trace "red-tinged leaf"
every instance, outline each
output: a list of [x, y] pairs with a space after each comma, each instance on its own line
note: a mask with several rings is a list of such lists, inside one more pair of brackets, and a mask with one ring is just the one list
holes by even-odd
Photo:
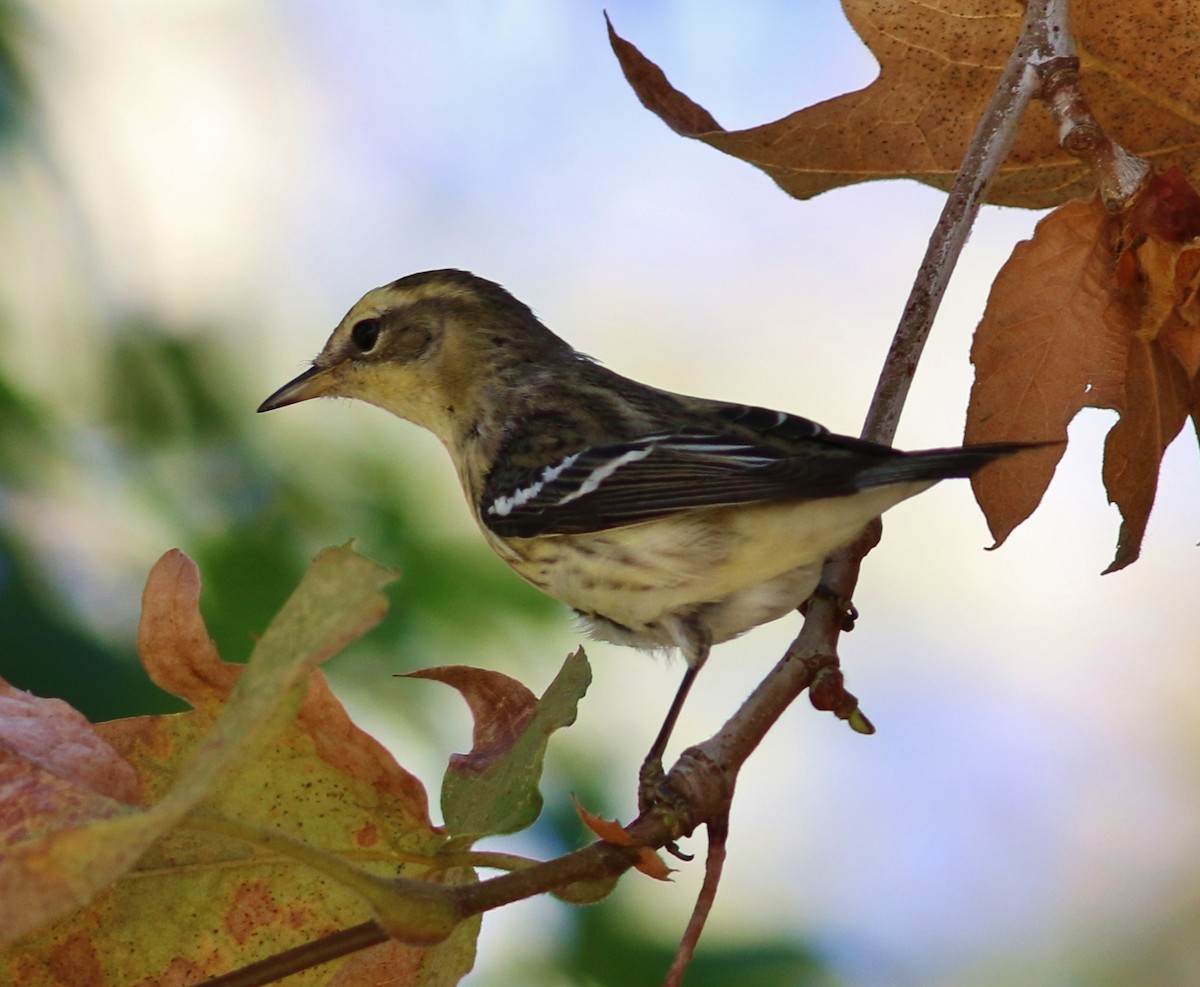
[[[61, 700], [41, 698], [16, 688], [0, 680], [0, 758], [7, 764], [18, 760], [108, 799], [133, 804], [139, 801], [140, 785], [135, 770], [96, 730], [80, 713]], [[9, 799], [0, 799], [6, 811], [15, 807]]]
[[[249, 666], [224, 665], [212, 648], [196, 605], [200, 582], [189, 560], [170, 552], [151, 575], [142, 645], [149, 659], [197, 706], [191, 713], [101, 723], [94, 729], [138, 774], [145, 812], [105, 800], [98, 818], [60, 812], [43, 838], [32, 832], [0, 860], [0, 939], [26, 932], [25, 939], [0, 954], [0, 983], [33, 983], [27, 972], [55, 969], [64, 983], [193, 983], [373, 917], [368, 892], [398, 876], [458, 884], [476, 879], [468, 868], [442, 866], [436, 858], [447, 838], [430, 824], [423, 788], [375, 741], [354, 726], [318, 672], [300, 672], [348, 632], [379, 611], [379, 588], [391, 575], [340, 548], [323, 555], [271, 627]], [[479, 920], [472, 918], [435, 947], [384, 943], [320, 974], [342, 984], [377, 983], [399, 976], [409, 982], [455, 982], [471, 965]], [[308, 848], [294, 860], [276, 844], [256, 849], [255, 835], [261, 832], [296, 841]], [[296, 690], [302, 698], [297, 717], [277, 727], [274, 704], [294, 708]], [[38, 925], [96, 893], [86, 907], [38, 929]], [[43, 793], [68, 784], [51, 775]], [[201, 815], [178, 819], [202, 802]], [[339, 861], [330, 874], [321, 861]], [[0, 754], [0, 786], [6, 761]]]
[[[1111, 296], [1112, 255], [1108, 245], [1109, 218], [1096, 198], [1072, 202], [1054, 211], [1039, 223], [1032, 239], [1018, 244], [993, 285], [987, 308], [974, 337], [971, 358], [977, 372], [969, 403], [964, 441], [968, 444], [1010, 441], [1066, 441], [1068, 424], [1083, 406], [1118, 408], [1124, 400], [1124, 373], [1129, 334], [1121, 309]], [[1062, 445], [1028, 452], [991, 465], [971, 479], [974, 491], [998, 547], [1039, 504], [1066, 446]]]
[[439, 666], [414, 671], [399, 677], [434, 680], [455, 688], [467, 703], [473, 718], [472, 751], [468, 754], [453, 754], [451, 763], [458, 770], [464, 772], [484, 770], [498, 758], [506, 755], [523, 733], [535, 711], [538, 697], [519, 681], [502, 673], [468, 666]]
[[[621, 824], [615, 820], [607, 820], [586, 810], [576, 799], [575, 804], [577, 812], [586, 827], [604, 842], [619, 846], [634, 847], [639, 846]], [[639, 847], [639, 858], [635, 866], [639, 871], [657, 880], [665, 881], [670, 880], [672, 869], [668, 867], [654, 850], [648, 847]]]
[[[341, 549], [323, 553], [266, 633], [249, 665], [239, 669], [221, 665], [195, 606], [200, 584], [193, 564], [180, 553], [168, 553], [152, 571], [145, 594], [147, 619], [140, 637], [147, 659], [197, 703], [195, 713], [121, 721], [96, 730], [139, 774], [144, 812], [108, 800], [107, 810], [84, 815], [70, 810], [8, 849], [0, 863], [0, 937], [6, 941], [29, 934], [106, 892], [92, 907], [101, 911], [122, 896], [110, 888], [153, 848], [154, 872], [163, 881], [152, 894], [148, 883], [118, 885], [134, 893], [117, 912], [129, 921], [148, 908], [164, 915], [179, 898], [167, 879], [183, 876], [183, 886], [206, 886], [208, 908], [221, 908], [197, 860], [194, 842], [172, 843], [178, 822], [201, 802], [256, 801], [274, 824], [279, 823], [281, 764], [302, 774], [311, 766], [313, 739], [302, 738], [300, 755], [290, 750], [280, 763], [264, 756], [289, 731], [290, 717], [305, 695], [312, 664], [381, 611], [379, 587], [392, 576], [355, 554]], [[94, 912], [74, 926], [51, 927], [26, 940], [26, 948], [43, 959], [98, 916]], [[135, 959], [143, 970], [155, 967], [160, 955], [147, 949], [132, 950], [114, 938], [101, 951], [112, 963]], [[356, 850], [375, 843], [367, 829], [391, 817], [384, 814], [349, 832], [339, 829]], [[154, 941], [169, 952], [186, 941], [182, 935]], [[426, 825], [422, 831], [431, 850], [444, 841]], [[303, 795], [310, 796], [313, 770], [296, 782]], [[406, 789], [402, 780], [381, 787], [390, 798]], [[254, 852], [238, 842], [236, 851], [223, 850], [222, 860]], [[136, 982], [128, 966], [113, 982]], [[404, 807], [410, 818], [419, 817], [423, 804]], [[345, 891], [343, 897], [365, 912], [356, 895]], [[211, 850], [198, 857], [211, 864]], [[226, 871], [236, 884], [238, 871]], [[408, 820], [395, 824], [407, 832]]]
[[1127, 226], [1136, 233], [1180, 244], [1200, 237], [1200, 195], [1192, 187], [1183, 171], [1176, 166], [1149, 178], [1125, 214]]
[[[92, 854], [63, 851], [62, 835], [69, 837], [110, 821], [121, 822], [135, 813], [128, 804], [139, 798], [138, 779], [132, 766], [94, 731], [81, 715], [59, 700], [38, 698], [4, 684], [0, 692], [0, 846], [6, 851], [0, 855], [0, 945], [4, 945], [81, 904], [91, 893], [90, 879], [103, 878], [105, 847]], [[126, 862], [130, 857], [118, 848], [116, 854]], [[1, 963], [0, 982], [7, 982]]]
[[539, 786], [546, 747], [552, 732], [575, 721], [577, 704], [590, 683], [590, 670], [582, 648], [569, 657], [543, 696], [530, 706], [532, 695], [519, 683], [499, 673], [457, 667], [433, 669], [409, 675], [440, 680], [460, 689], [475, 715], [474, 745], [470, 754], [452, 756], [442, 785], [441, 804], [447, 830], [466, 844], [485, 835], [515, 832], [533, 823], [543, 806]]
[[1122, 519], [1115, 559], [1104, 572], [1115, 572], [1137, 559], [1156, 491], [1159, 469], [1165, 450], [1182, 428], [1193, 400], [1191, 385], [1179, 363], [1156, 342], [1135, 339], [1130, 347], [1127, 380], [1128, 401], [1117, 424], [1110, 431], [1105, 444], [1103, 475], [1110, 501], [1118, 506]]

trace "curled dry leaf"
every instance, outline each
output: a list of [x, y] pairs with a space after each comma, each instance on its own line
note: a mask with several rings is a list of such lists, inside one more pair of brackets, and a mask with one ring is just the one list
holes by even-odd
[[[135, 770], [96, 730], [83, 715], [61, 700], [41, 698], [16, 688], [0, 680], [0, 759], [7, 764], [17, 761], [36, 767], [103, 797], [125, 803], [137, 803], [140, 793], [140, 786]], [[7, 797], [3, 802], [8, 810], [14, 807]]]
[[139, 623], [137, 642], [143, 665], [153, 681], [166, 691], [186, 700], [195, 708], [224, 702], [237, 680], [241, 667], [222, 662], [208, 633], [199, 606], [201, 582], [198, 568], [188, 556], [177, 548], [164, 553], [154, 567], [143, 591], [141, 619]]
[[[935, 5], [917, 0], [842, 0], [846, 16], [880, 64], [880, 74], [870, 85], [800, 110], [776, 122], [737, 131], [723, 130], [709, 112], [669, 84], [661, 70], [609, 26], [611, 44], [626, 76], [642, 103], [672, 128], [762, 169], [790, 195], [806, 199], [833, 188], [868, 180], [907, 177], [947, 190], [952, 184], [969, 141], [1020, 32], [1025, 6], [1015, 0], [961, 0]], [[1163, 169], [1176, 164], [1192, 172], [1200, 163], [1200, 137], [1194, 122], [1200, 115], [1200, 47], [1195, 42], [1195, 10], [1191, 0], [1080, 0], [1071, 5], [1072, 24], [1090, 103], [1114, 140]], [[1095, 183], [1086, 166], [1061, 148], [1056, 125], [1048, 112], [1037, 108], [1025, 115], [1015, 144], [988, 197], [997, 204], [1043, 208], [1089, 193]]]
[[[995, 281], [971, 351], [977, 374], [969, 405], [965, 442], [1066, 440], [1068, 424], [1083, 407], [1110, 409], [1121, 417], [1106, 439], [1103, 478], [1108, 495], [1123, 516], [1116, 554], [1107, 571], [1120, 569], [1137, 558], [1154, 498], [1162, 456], [1190, 413], [1200, 429], [1200, 312], [1200, 199], [1176, 170], [1151, 180], [1122, 214], [1110, 216], [1095, 198], [1068, 203], [1041, 220], [1032, 239], [1019, 244]], [[983, 470], [971, 481], [998, 546], [1033, 511], [1047, 487], [1063, 449], [1059, 447], [1024, 454]]]
[[525, 729], [534, 713], [538, 698], [519, 681], [501, 673], [468, 666], [437, 666], [407, 673], [401, 677], [439, 681], [456, 689], [467, 703], [473, 717], [473, 740], [470, 754], [452, 754], [452, 762], [464, 771], [480, 771], [509, 751]]

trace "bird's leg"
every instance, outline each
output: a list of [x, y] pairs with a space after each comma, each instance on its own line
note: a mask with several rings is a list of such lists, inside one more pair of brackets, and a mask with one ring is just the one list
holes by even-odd
[[700, 670], [706, 661], [711, 647], [706, 635], [695, 633], [684, 652], [688, 659], [688, 666], [661, 727], [639, 771], [639, 809], [644, 812], [661, 798], [661, 784], [665, 777], [662, 758], [685, 701]]

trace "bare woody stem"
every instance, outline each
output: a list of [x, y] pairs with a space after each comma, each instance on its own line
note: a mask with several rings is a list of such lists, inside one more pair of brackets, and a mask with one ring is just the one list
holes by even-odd
[[1074, 55], [1070, 32], [1055, 28], [1066, 23], [1067, 0], [1029, 0], [1021, 34], [972, 139], [938, 221], [931, 236], [885, 361], [862, 431], [862, 437], [889, 445], [893, 441], [901, 413], [921, 354], [954, 269], [989, 186], [1014, 142], [1022, 114], [1041, 86], [1041, 67], [1055, 58]]
[[[988, 188], [1015, 139], [1022, 114], [1041, 87], [1041, 66], [1061, 54], [1055, 45], [1072, 43], [1066, 25], [1066, 0], [1029, 0], [1022, 32], [972, 140], [926, 250], [883, 367], [861, 435], [864, 439], [891, 444], [916, 368], [950, 278]], [[710, 796], [730, 800], [740, 766], [795, 698], [825, 675], [835, 678], [834, 696], [840, 693], [842, 708], [833, 711], [867, 733], [873, 730], [857, 710], [857, 701], [842, 689], [836, 649], [863, 558], [878, 540], [881, 529], [877, 522], [854, 544], [828, 559], [821, 578], [826, 595], [813, 596], [800, 634], [774, 668], [714, 737], [686, 751], [667, 776], [666, 786], [680, 794], [690, 817], [683, 822], [724, 821], [728, 811], [718, 803], [716, 812], [699, 807], [701, 790], [691, 789], [699, 781]], [[695, 945], [684, 939], [671, 971], [679, 980]]]
[[1049, 12], [1049, 28], [1052, 36], [1060, 41], [1061, 51], [1042, 68], [1042, 87], [1040, 95], [1057, 120], [1061, 147], [1090, 167], [1096, 178], [1101, 198], [1107, 208], [1114, 212], [1123, 208], [1140, 189], [1151, 172], [1150, 162], [1129, 152], [1112, 140], [1094, 116], [1080, 81], [1080, 65], [1066, 19], [1065, 3], [1055, 3]]
[[[881, 443], [891, 443], [921, 354], [952, 273], [989, 186], [1012, 145], [1024, 110], [1041, 91], [1044, 75], [1054, 66], [1073, 59], [1074, 48], [1067, 18], [1067, 0], [1029, 0], [1020, 36], [976, 130], [931, 238], [887, 356], [862, 431], [862, 437]], [[844, 608], [823, 597], [815, 597], [799, 636], [762, 683], [716, 735], [686, 753], [667, 780], [680, 791], [687, 783], [676, 774], [693, 764], [715, 763], [734, 773], [783, 711], [824, 669], [837, 670], [836, 646], [844, 622]], [[878, 539], [877, 527], [827, 561], [821, 581], [834, 598], [851, 599], [862, 559]]]

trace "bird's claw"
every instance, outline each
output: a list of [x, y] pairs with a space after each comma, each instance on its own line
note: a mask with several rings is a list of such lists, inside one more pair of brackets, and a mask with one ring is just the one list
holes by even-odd
[[[685, 817], [687, 806], [674, 790], [667, 784], [661, 757], [651, 754], [643, 763], [639, 771], [638, 805], [640, 814], [656, 813], [672, 821]], [[677, 859], [687, 862], [694, 859], [694, 855], [682, 851], [673, 839], [661, 847]]]
[[830, 601], [840, 616], [840, 630], [844, 632], [852, 631], [859, 616], [859, 612], [851, 600], [831, 589], [823, 583], [819, 583], [809, 598], [802, 603], [798, 609], [802, 615], [807, 616], [813, 599], [819, 597]]

